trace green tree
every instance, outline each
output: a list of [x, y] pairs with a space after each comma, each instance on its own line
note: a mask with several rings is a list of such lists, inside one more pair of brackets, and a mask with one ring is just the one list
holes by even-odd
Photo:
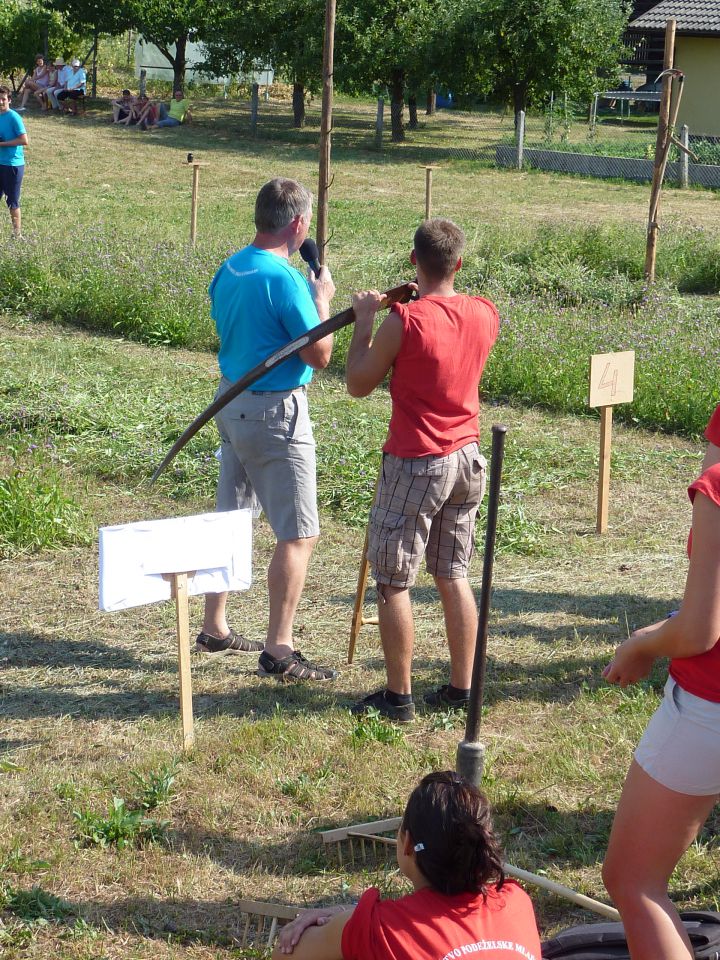
[[624, 0], [472, 0], [462, 0], [453, 25], [445, 41], [452, 53], [449, 63], [455, 87], [469, 92], [494, 94], [512, 103], [516, 113], [524, 109], [531, 100], [547, 97], [552, 90], [563, 91], [578, 97], [587, 97], [597, 88], [598, 75], [611, 76], [617, 73], [622, 46], [621, 37], [627, 23], [628, 9]]
[[293, 84], [293, 105], [294, 125], [301, 128], [304, 124], [306, 91], [316, 92], [322, 80], [323, 32], [325, 0], [248, 0], [241, 9], [228, 10], [218, 21], [210, 35], [202, 37], [209, 53], [205, 67], [215, 74], [236, 73], [250, 69], [256, 64], [272, 66], [276, 74], [284, 77]]
[[143, 38], [157, 47], [173, 68], [173, 90], [181, 90], [184, 86], [187, 46], [191, 40], [200, 39], [215, 30], [218, 20], [226, 6], [211, 0], [119, 0], [122, 4], [127, 6], [131, 23], [142, 34]]
[[335, 71], [338, 84], [346, 88], [367, 92], [375, 85], [389, 88], [391, 103], [391, 128], [393, 141], [404, 140], [404, 106], [409, 80], [416, 89], [433, 58], [432, 50], [438, 35], [438, 4], [423, 0], [399, 0], [391, 4], [378, 0], [354, 0], [338, 7], [335, 60]]
[[27, 72], [32, 70], [35, 56], [47, 50], [51, 56], [67, 57], [76, 51], [80, 39], [58, 13], [48, 10], [37, 4], [22, 3], [18, 0], [8, 0], [0, 6], [0, 73], [9, 77], [12, 85], [15, 90]]

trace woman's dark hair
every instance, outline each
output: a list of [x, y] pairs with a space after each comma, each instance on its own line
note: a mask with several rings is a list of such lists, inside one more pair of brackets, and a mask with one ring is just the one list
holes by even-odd
[[410, 796], [403, 818], [401, 830], [410, 834], [413, 844], [422, 846], [416, 853], [416, 861], [419, 869], [434, 889], [446, 895], [454, 895], [465, 892], [486, 894], [488, 885], [495, 884], [499, 890], [504, 881], [501, 846], [494, 834], [488, 801], [481, 791], [452, 771], [427, 774]]

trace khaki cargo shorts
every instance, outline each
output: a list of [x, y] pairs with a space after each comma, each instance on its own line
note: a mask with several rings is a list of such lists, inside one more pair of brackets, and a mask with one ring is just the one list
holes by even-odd
[[485, 491], [486, 462], [474, 441], [447, 456], [406, 459], [384, 453], [380, 484], [371, 512], [369, 530], [368, 560], [376, 582], [402, 588], [413, 585], [424, 554], [427, 570], [431, 575], [446, 579], [465, 578], [474, 550], [474, 528], [477, 511]]
[[[258, 504], [262, 507], [277, 539], [283, 541], [314, 537], [320, 533], [317, 507], [315, 443], [310, 420], [305, 386], [289, 391], [243, 392], [217, 414], [215, 418], [222, 442], [216, 510], [224, 511], [250, 507], [259, 516]], [[218, 396], [231, 385], [223, 377], [218, 392]]]

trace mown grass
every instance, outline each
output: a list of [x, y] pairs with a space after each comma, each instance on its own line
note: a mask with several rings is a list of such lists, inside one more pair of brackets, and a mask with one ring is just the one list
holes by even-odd
[[[468, 244], [459, 287], [493, 297], [502, 311], [503, 331], [485, 378], [491, 394], [579, 413], [584, 407], [590, 353], [635, 348], [638, 362], [636, 400], [617, 412], [631, 422], [698, 435], [716, 392], [718, 297], [720, 290], [720, 240], [704, 214], [714, 208], [714, 196], [667, 191], [663, 204], [678, 216], [669, 222], [659, 244], [657, 288], [648, 293], [643, 283], [645, 187], [575, 183], [539, 174], [519, 176], [452, 159], [436, 175], [436, 211], [456, 217], [467, 229]], [[269, 172], [292, 172], [313, 184], [311, 150], [249, 138], [238, 122], [238, 105], [200, 106], [197, 126], [157, 137], [78, 122], [73, 126], [82, 152], [83, 190], [52, 189], [52, 156], [72, 120], [30, 117], [31, 149], [26, 191], [27, 243], [0, 247], [0, 308], [143, 342], [214, 350], [216, 342], [205, 293], [220, 260], [247, 239], [255, 188]], [[404, 146], [382, 155], [346, 146], [336, 149], [337, 181], [333, 188], [331, 261], [339, 283], [338, 308], [344, 306], [353, 287], [390, 286], [408, 277], [407, 249], [422, 206], [422, 176]], [[180, 161], [186, 148], [209, 160], [201, 180], [200, 241], [195, 251], [187, 246], [189, 174]], [[350, 334], [347, 330], [338, 337], [335, 367], [341, 369]], [[413, 135], [420, 145], [433, 133], [434, 117]], [[446, 142], [451, 142], [452, 116], [437, 120]], [[636, 208], [635, 223], [613, 214]], [[573, 222], [578, 208], [588, 210], [584, 223]], [[354, 116], [351, 102], [342, 106], [341, 115]], [[133, 169], [133, 176], [117, 176], [122, 169]]]
[[[382, 660], [374, 627], [363, 629], [352, 668], [345, 655], [363, 533], [390, 404], [384, 390], [360, 402], [348, 398], [335, 368], [317, 378], [310, 397], [318, 444], [322, 534], [297, 618], [298, 641], [307, 654], [343, 670], [333, 685], [277, 687], [254, 675], [254, 658], [192, 659], [197, 749], [179, 756], [174, 609], [170, 603], [107, 615], [97, 611], [97, 556], [82, 534], [106, 524], [209, 510], [216, 480], [215, 433], [208, 427], [154, 488], [145, 482], [174, 437], [212, 397], [217, 370], [202, 289], [217, 259], [246, 239], [254, 190], [272, 172], [315, 180], [314, 153], [247, 141], [208, 105], [194, 128], [155, 140], [80, 123], [32, 119], [26, 210], [30, 241], [0, 258], [23, 257], [11, 276], [47, 269], [60, 296], [133, 303], [143, 324], [155, 315], [185, 331], [194, 349], [135, 343], [136, 330], [39, 320], [32, 287], [18, 310], [0, 318], [0, 476], [7, 477], [16, 462], [41, 463], [37, 484], [51, 476], [58, 494], [80, 512], [71, 542], [4, 547], [0, 623], [0, 946], [9, 960], [226, 960], [254, 955], [239, 947], [243, 922], [235, 903], [241, 897], [305, 904], [349, 900], [370, 883], [394, 893], [403, 886], [384, 861], [340, 865], [321, 848], [318, 829], [397, 814], [421, 773], [453, 765], [463, 720], [425, 713], [406, 731], [350, 717], [345, 706], [383, 683]], [[511, 862], [603, 899], [600, 866], [614, 808], [634, 744], [658, 700], [664, 670], [633, 691], [606, 688], [599, 675], [615, 644], [631, 629], [673, 610], [682, 591], [688, 508], [683, 489], [698, 469], [700, 445], [686, 438], [619, 427], [614, 438], [610, 536], [594, 536], [597, 427], [591, 418], [502, 403], [499, 382], [519, 368], [517, 397], [535, 380], [546, 404], [578, 404], [581, 360], [592, 344], [611, 346], [636, 314], [633, 340], [655, 315], [654, 339], [678, 338], [676, 378], [659, 374], [676, 357], [650, 344], [639, 372], [658, 356], [657, 403], [697, 404], [687, 417], [699, 419], [707, 367], [689, 364], [691, 327], [714, 349], [711, 297], [680, 293], [679, 278], [704, 271], [717, 234], [712, 196], [669, 191], [666, 208], [688, 221], [662, 235], [672, 263], [656, 298], [645, 296], [637, 277], [646, 193], [641, 188], [499, 172], [457, 162], [435, 173], [437, 210], [466, 224], [470, 243], [461, 282], [496, 296], [507, 319], [494, 361], [509, 367], [486, 372], [482, 443], [487, 454], [491, 421], [509, 424], [482, 733], [488, 749], [485, 782]], [[352, 288], [407, 278], [403, 252], [422, 211], [424, 174], [413, 157], [379, 158], [338, 150], [332, 206], [332, 261], [343, 306]], [[416, 697], [446, 679], [444, 626], [431, 580], [423, 573], [414, 592], [417, 626], [414, 678]], [[672, 896], [682, 904], [718, 904], [716, 815], [672, 878]], [[249, 594], [230, 597], [231, 623], [252, 638], [264, 635], [267, 600], [263, 577], [273, 538], [262, 519], [254, 530], [254, 584]], [[162, 843], [81, 843], [76, 812], [106, 839], [115, 797], [123, 801], [123, 836], [145, 810], [164, 825]], [[183, 150], [210, 156], [201, 181], [201, 244], [194, 255], [184, 247], [189, 197]], [[555, 897], [532, 890], [543, 932], [592, 918]], [[83, 172], [82, 190], [58, 177], [74, 164]], [[53, 158], [62, 144], [66, 165], [58, 176]], [[198, 624], [200, 601], [191, 602], [192, 627]], [[55, 257], [46, 234], [68, 255]], [[479, 588], [479, 557], [471, 581]]]

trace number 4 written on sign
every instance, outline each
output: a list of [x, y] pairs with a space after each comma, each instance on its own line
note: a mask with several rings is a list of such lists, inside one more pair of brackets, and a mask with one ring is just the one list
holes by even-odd
[[598, 389], [604, 389], [611, 388], [610, 394], [610, 398], [614, 399], [617, 392], [618, 378], [618, 374], [619, 372], [617, 366], [613, 367], [612, 377], [608, 378], [609, 373], [612, 365], [609, 361], [605, 366], [600, 380], [598, 384]]

